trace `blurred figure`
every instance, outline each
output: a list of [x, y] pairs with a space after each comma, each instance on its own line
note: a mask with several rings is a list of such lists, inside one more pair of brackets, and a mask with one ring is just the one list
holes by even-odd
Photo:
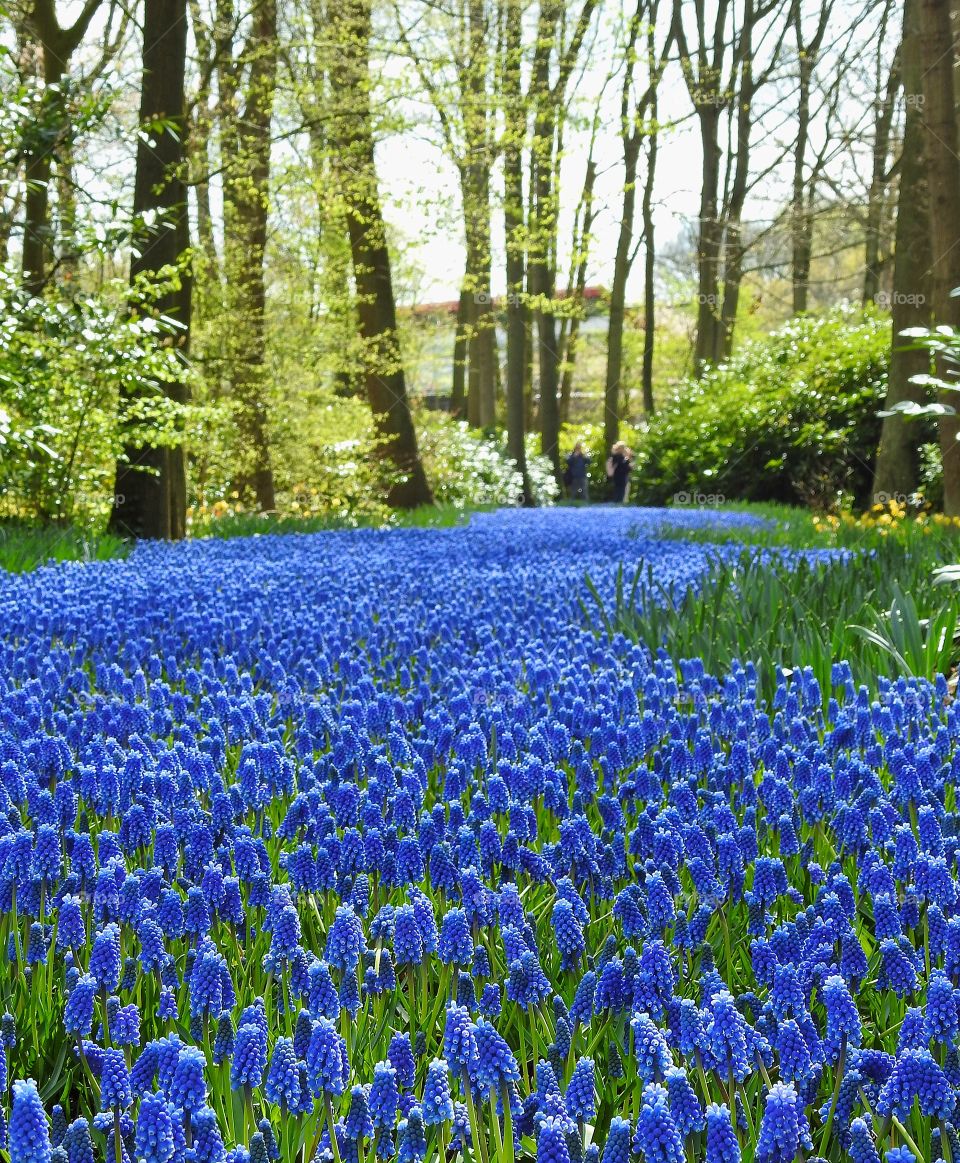
[[625, 443], [619, 441], [613, 445], [606, 467], [608, 478], [612, 481], [613, 489], [613, 502], [622, 504], [626, 502], [630, 475], [632, 469], [633, 459], [633, 453]]
[[589, 501], [589, 480], [588, 476], [590, 460], [583, 447], [582, 442], [578, 441], [566, 461], [566, 469], [564, 477], [568, 492], [570, 500]]

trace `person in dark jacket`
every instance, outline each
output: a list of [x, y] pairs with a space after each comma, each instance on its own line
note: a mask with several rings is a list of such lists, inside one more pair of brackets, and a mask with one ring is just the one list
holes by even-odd
[[585, 452], [582, 443], [578, 441], [566, 461], [565, 481], [570, 499], [574, 500], [589, 501], [589, 477], [588, 477], [590, 458]]
[[606, 465], [608, 478], [612, 481], [613, 489], [613, 502], [622, 504], [626, 502], [630, 475], [634, 458], [632, 452], [624, 442], [618, 442], [613, 445]]

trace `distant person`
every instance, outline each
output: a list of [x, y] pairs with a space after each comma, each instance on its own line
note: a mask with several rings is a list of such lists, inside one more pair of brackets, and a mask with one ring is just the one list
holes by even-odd
[[582, 443], [578, 441], [566, 461], [565, 481], [568, 491], [568, 495], [571, 500], [589, 501], [589, 479], [588, 475], [590, 459], [584, 450]]
[[632, 469], [633, 457], [632, 452], [624, 442], [619, 441], [613, 445], [606, 467], [608, 478], [612, 481], [613, 489], [613, 502], [621, 504], [626, 502], [630, 473]]

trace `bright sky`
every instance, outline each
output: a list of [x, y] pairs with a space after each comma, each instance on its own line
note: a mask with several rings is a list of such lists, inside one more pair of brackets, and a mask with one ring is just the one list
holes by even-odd
[[[439, 146], [437, 133], [428, 125], [384, 140], [378, 148], [378, 163], [390, 222], [409, 247], [404, 267], [417, 267], [421, 277], [411, 296], [421, 302], [456, 299], [465, 256], [459, 221], [458, 178]], [[661, 136], [655, 192], [655, 223], [658, 250], [694, 229], [698, 210], [701, 154], [699, 135], [679, 66], [672, 64], [663, 79], [660, 102]], [[594, 236], [588, 281], [609, 286], [619, 226], [622, 176], [622, 150], [619, 134], [619, 82], [615, 80], [600, 98], [601, 128], [595, 148], [598, 171]], [[841, 122], [855, 136], [869, 135], [872, 124], [871, 87], [872, 54], [877, 51], [877, 11], [861, 20], [869, 0], [839, 0], [833, 11], [837, 28], [857, 24], [860, 53], [852, 53], [842, 79]], [[793, 103], [787, 96], [754, 133], [752, 171], [760, 173], [773, 168], [750, 197], [745, 218], [764, 223], [782, 208], [789, 196], [790, 170], [776, 162], [794, 136]], [[568, 134], [562, 181], [564, 196], [560, 237], [563, 256], [568, 256], [573, 211], [582, 185], [589, 142], [588, 133]], [[596, 34], [578, 90], [576, 109], [584, 121], [589, 121], [609, 69], [612, 43], [609, 24]], [[835, 158], [831, 172], [838, 180], [862, 191], [867, 183], [864, 147], [854, 154], [842, 153]], [[502, 219], [495, 216], [494, 292], [502, 290]], [[788, 87], [771, 82], [759, 95], [758, 106], [776, 106], [778, 93], [787, 94]], [[628, 296], [637, 299], [642, 279], [642, 259], [634, 265]], [[899, 31], [900, 11], [894, 10], [886, 47], [891, 51]], [[805, 2], [811, 27], [819, 4]], [[823, 71], [826, 83], [835, 75], [825, 63]], [[819, 148], [818, 129], [814, 125], [812, 148]], [[784, 52], [794, 53], [792, 38], [788, 36]], [[566, 282], [565, 266], [561, 267], [560, 283]], [[610, 12], [617, 0], [605, 7]]]

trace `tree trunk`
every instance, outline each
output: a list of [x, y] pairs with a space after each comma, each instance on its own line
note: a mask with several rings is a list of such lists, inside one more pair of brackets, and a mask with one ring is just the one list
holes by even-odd
[[878, 95], [878, 106], [876, 114], [872, 159], [871, 183], [869, 188], [865, 234], [865, 265], [863, 291], [863, 301], [865, 305], [874, 302], [880, 287], [883, 263], [881, 259], [885, 202], [889, 188], [890, 176], [887, 164], [896, 94], [899, 83], [900, 62], [898, 52], [890, 71], [886, 88], [882, 96]]
[[[928, 357], [924, 350], [905, 350], [900, 334], [907, 327], [928, 326], [931, 321], [928, 272], [931, 264], [930, 225], [924, 155], [924, 136], [922, 112], [922, 73], [917, 0], [906, 0], [903, 19], [902, 65], [905, 100], [905, 121], [901, 157], [893, 274], [892, 315], [892, 338], [886, 410], [903, 401], [924, 402], [926, 389], [910, 382], [910, 376], [927, 371]], [[916, 421], [896, 415], [884, 417], [876, 464], [874, 486], [875, 500], [891, 497], [903, 498], [917, 491], [919, 479], [918, 450], [920, 427]]]
[[608, 319], [607, 354], [604, 397], [604, 447], [607, 451], [619, 440], [621, 413], [621, 391], [626, 289], [631, 264], [636, 197], [636, 183], [640, 145], [640, 135], [634, 130], [624, 141], [624, 180], [619, 230], [610, 295]]
[[803, 51], [801, 44], [799, 64], [799, 87], [796, 140], [794, 148], [793, 182], [791, 212], [792, 275], [792, 304], [794, 315], [806, 312], [808, 304], [810, 268], [812, 249], [812, 222], [808, 208], [805, 169], [806, 155], [809, 139], [810, 107], [810, 92], [814, 61]]
[[810, 296], [810, 261], [813, 249], [813, 225], [806, 188], [806, 151], [810, 142], [810, 90], [815, 59], [802, 43], [799, 25], [801, 6], [797, 5], [795, 18], [797, 30], [797, 49], [799, 53], [799, 66], [797, 109], [797, 139], [794, 149], [794, 189], [790, 209], [790, 242], [792, 250], [791, 273], [794, 290], [794, 315], [802, 315], [807, 309]]
[[461, 173], [467, 261], [466, 282], [471, 292], [471, 326], [468, 344], [468, 418], [473, 426], [490, 429], [495, 421], [496, 387], [496, 333], [491, 308], [491, 210], [490, 187], [491, 147], [489, 139], [490, 110], [487, 89], [489, 46], [490, 40], [484, 0], [467, 0], [467, 32], [469, 52], [463, 85], [466, 96], [463, 112], [465, 158]]
[[[143, 71], [139, 121], [144, 125], [162, 119], [172, 123], [172, 127], [148, 141], [146, 133], [138, 141], [133, 207], [135, 216], [158, 211], [164, 215], [160, 225], [150, 230], [131, 259], [132, 279], [177, 263], [187, 246], [186, 190], [183, 179], [184, 147], [184, 83], [187, 33], [186, 0], [144, 0]], [[186, 489], [183, 450], [126, 444], [124, 459], [118, 464], [110, 529], [117, 534], [146, 538], [180, 538], [185, 532]], [[186, 329], [180, 341], [185, 348], [189, 330], [191, 282], [185, 276], [181, 289], [156, 305], [160, 312], [178, 319]], [[181, 402], [187, 397], [184, 382], [166, 386], [167, 394]]]
[[642, 203], [643, 240], [645, 249], [644, 266], [644, 338], [642, 364], [642, 396], [644, 413], [649, 417], [655, 410], [653, 387], [653, 362], [655, 347], [655, 269], [656, 251], [652, 203], [658, 152], [657, 105], [656, 90], [654, 90], [651, 109], [653, 127], [648, 136], [647, 171], [645, 179]]
[[736, 158], [732, 183], [726, 203], [724, 249], [723, 294], [719, 327], [716, 337], [718, 345], [715, 359], [725, 359], [731, 355], [742, 281], [745, 250], [743, 239], [742, 217], [750, 178], [751, 136], [753, 125], [753, 100], [757, 89], [753, 69], [753, 30], [757, 16], [752, 0], [747, 4], [738, 52], [740, 60], [740, 79], [736, 99]]
[[[960, 286], [960, 163], [953, 77], [955, 54], [949, 0], [920, 0], [921, 58], [926, 67], [923, 72], [923, 116], [925, 131], [925, 154], [928, 179], [932, 258], [931, 273], [931, 305], [934, 321], [960, 330], [960, 298], [951, 297], [951, 290]], [[940, 420], [940, 440], [943, 463], [944, 509], [948, 515], [960, 515], [960, 420], [954, 415]], [[942, 393], [943, 403], [956, 407], [957, 393], [947, 391]], [[946, 378], [946, 368], [940, 367], [941, 378]]]
[[597, 171], [596, 163], [593, 158], [592, 151], [588, 158], [583, 189], [580, 202], [582, 217], [579, 208], [575, 221], [572, 242], [572, 254], [575, 258], [575, 267], [568, 282], [567, 297], [573, 307], [564, 327], [562, 323], [559, 344], [560, 362], [562, 369], [559, 400], [560, 424], [569, 423], [573, 380], [582, 314], [584, 306], [590, 244], [594, 218], [594, 193]]
[[68, 280], [77, 278], [79, 258], [77, 235], [77, 225], [78, 221], [74, 161], [70, 150], [64, 149], [57, 161], [57, 193], [58, 211], [57, 234], [57, 261], [63, 277]]
[[555, 107], [550, 92], [550, 58], [560, 14], [558, 5], [551, 0], [542, 0], [538, 22], [537, 45], [530, 86], [534, 101], [534, 121], [531, 145], [530, 212], [529, 218], [530, 250], [528, 277], [530, 293], [536, 300], [534, 308], [539, 379], [539, 413], [542, 454], [549, 459], [558, 477], [560, 472], [558, 391], [559, 377], [556, 343], [556, 322], [552, 306], [555, 290], [554, 254], [552, 244], [556, 228], [553, 192], [554, 156], [557, 129]]
[[480, 189], [464, 190], [464, 198], [471, 206], [467, 212], [467, 258], [464, 285], [469, 288], [467, 306], [468, 317], [467, 338], [468, 367], [467, 382], [467, 418], [472, 427], [491, 428], [495, 421], [496, 377], [496, 340], [490, 289], [490, 273], [491, 263], [489, 174], [480, 174]]
[[228, 159], [224, 180], [224, 224], [227, 295], [231, 318], [230, 371], [239, 440], [239, 465], [234, 484], [241, 496], [252, 496], [261, 512], [275, 510], [275, 496], [268, 427], [265, 314], [265, 256], [268, 228], [271, 134], [277, 63], [277, 12], [275, 0], [259, 0], [253, 14], [253, 24], [244, 55], [250, 59], [243, 111], [229, 136], [236, 142], [236, 152]]
[[525, 272], [524, 215], [522, 153], [526, 127], [525, 111], [521, 99], [522, 42], [521, 37], [521, 0], [507, 0], [505, 27], [505, 57], [503, 71], [503, 96], [506, 122], [504, 148], [504, 209], [506, 300], [506, 399], [508, 452], [522, 478], [522, 500], [527, 505], [534, 503], [525, 454], [527, 341], [528, 313], [523, 297]]
[[[32, 295], [40, 295], [44, 289], [51, 250], [51, 236], [49, 198], [53, 154], [45, 139], [40, 139], [40, 151], [27, 153], [25, 165], [25, 213], [22, 249], [22, 277], [25, 290]], [[41, 118], [52, 121], [61, 117], [61, 95], [59, 90], [64, 74], [64, 67], [58, 53], [44, 45], [43, 58], [44, 70], [44, 92], [41, 104]]]
[[51, 248], [51, 234], [49, 218], [49, 186], [55, 149], [49, 135], [52, 129], [58, 139], [65, 129], [61, 85], [68, 71], [71, 58], [83, 39], [102, 0], [86, 0], [74, 23], [68, 27], [61, 27], [56, 10], [56, 0], [33, 0], [26, 19], [27, 25], [41, 47], [44, 89], [41, 106], [41, 114], [47, 134], [39, 151], [27, 155], [25, 166], [25, 220], [21, 262], [24, 288], [31, 294], [40, 294], [45, 284]]
[[813, 207], [819, 164], [818, 160], [808, 182], [805, 170], [810, 137], [811, 95], [814, 72], [833, 10], [834, 0], [821, 0], [816, 27], [809, 41], [805, 37], [803, 24], [804, 4], [797, 2], [792, 6], [790, 21], [793, 27], [798, 63], [797, 127], [793, 158], [793, 175], [791, 209], [792, 289], [793, 314], [805, 313], [808, 307], [813, 233]]
[[719, 107], [714, 104], [697, 108], [702, 148], [702, 168], [699, 219], [698, 260], [697, 325], [694, 357], [695, 372], [699, 376], [713, 360], [718, 347], [717, 337], [719, 326], [719, 274], [722, 239], [722, 228], [718, 216], [718, 196], [721, 152], [719, 142]]
[[467, 288], [467, 280], [465, 275], [461, 288], [458, 305], [453, 353], [452, 383], [449, 412], [454, 418], [463, 418], [466, 410], [466, 386], [468, 351], [468, 336], [470, 325], [470, 311], [471, 293]]
[[421, 462], [406, 386], [396, 322], [396, 310], [391, 267], [375, 166], [370, 101], [369, 46], [371, 31], [371, 0], [342, 0], [332, 9], [331, 22], [334, 46], [332, 80], [338, 104], [331, 119], [331, 151], [347, 218], [361, 335], [365, 348], [365, 385], [380, 442], [379, 452], [397, 474], [388, 491], [389, 504], [404, 509], [432, 503], [432, 495]]

